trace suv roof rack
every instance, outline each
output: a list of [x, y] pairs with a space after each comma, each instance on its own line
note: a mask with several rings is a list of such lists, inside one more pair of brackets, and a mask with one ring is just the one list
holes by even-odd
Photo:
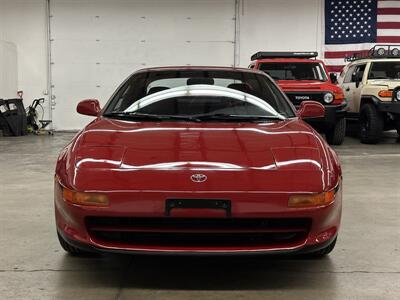
[[369, 50], [367, 50], [358, 52], [344, 58], [345, 62], [350, 62], [362, 59], [373, 58], [400, 58], [400, 45], [376, 45]]
[[318, 52], [303, 51], [293, 52], [273, 52], [259, 51], [251, 56], [251, 61], [255, 60], [267, 58], [314, 58], [318, 56]]

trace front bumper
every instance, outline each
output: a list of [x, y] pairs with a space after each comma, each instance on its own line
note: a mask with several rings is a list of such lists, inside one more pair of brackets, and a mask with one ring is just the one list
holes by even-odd
[[324, 105], [325, 109], [325, 114], [323, 118], [304, 120], [308, 123], [314, 127], [318, 129], [324, 130], [329, 129], [335, 126], [335, 125], [339, 120], [344, 118], [346, 114], [347, 103], [343, 103], [339, 105]]
[[392, 101], [388, 102], [381, 101], [377, 102], [378, 111], [386, 112], [394, 114], [400, 114], [400, 102], [398, 101]]
[[105, 254], [126, 254], [149, 255], [168, 255], [191, 256], [217, 256], [221, 255], [225, 256], [240, 255], [298, 255], [311, 253], [322, 249], [334, 242], [337, 237], [337, 233], [328, 240], [314, 245], [307, 245], [301, 248], [284, 250], [285, 249], [262, 251], [248, 251], [244, 250], [240, 251], [223, 251], [225, 250], [217, 251], [178, 251], [180, 252], [172, 251], [147, 250], [117, 249], [111, 249], [95, 246], [91, 244], [86, 244], [72, 239], [59, 229], [57, 229], [58, 234], [69, 244], [86, 252]]
[[[110, 202], [115, 203], [111, 206], [106, 208], [83, 207], [70, 204], [63, 200], [59, 193], [55, 192], [55, 208], [57, 231], [69, 243], [79, 248], [100, 252], [167, 254], [213, 254], [302, 253], [316, 250], [325, 246], [336, 237], [340, 225], [341, 211], [341, 189], [337, 194], [336, 200], [328, 206], [323, 207], [295, 209], [287, 207], [287, 196], [269, 194], [266, 202], [266, 194], [238, 193], [227, 193], [223, 196], [232, 200], [232, 216], [228, 217], [219, 211], [211, 210], [183, 210], [178, 214], [170, 217], [166, 216], [164, 208], [165, 200], [165, 194], [153, 193], [149, 192], [145, 198], [137, 201], [131, 200], [137, 196], [130, 193], [118, 192], [110, 196]], [[103, 235], [97, 235], [87, 221], [89, 217], [108, 218], [152, 218], [165, 219], [172, 218], [214, 218], [218, 220], [241, 220], [245, 218], [258, 219], [262, 218], [275, 219], [290, 219], [301, 218], [310, 220], [310, 225], [305, 234], [290, 240], [274, 240], [265, 244], [261, 243], [253, 244], [240, 243], [227, 245], [221, 244], [206, 244], [202, 245], [167, 243], [160, 243], [154, 242], [148, 243], [131, 241], [129, 242], [112, 239], [105, 239]], [[123, 236], [126, 232], [137, 232], [138, 228], [124, 227], [110, 227], [101, 229], [96, 228], [105, 232], [119, 230]], [[202, 198], [215, 199], [222, 196], [211, 193], [202, 195]], [[198, 232], [187, 229], [186, 234], [194, 235]], [[231, 230], [229, 234], [236, 234], [236, 230]], [[162, 227], [159, 233], [167, 232]], [[181, 194], [182, 198], [187, 198], [187, 195]], [[210, 236], [214, 234], [213, 230], [209, 232]], [[280, 234], [277, 230], [271, 234]]]

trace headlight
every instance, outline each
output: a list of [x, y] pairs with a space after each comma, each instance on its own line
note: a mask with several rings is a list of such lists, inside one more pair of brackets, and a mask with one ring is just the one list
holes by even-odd
[[323, 100], [324, 98], [324, 102], [329, 104], [329, 103], [333, 102], [334, 98], [334, 95], [333, 94], [329, 92], [330, 93], [327, 93], [325, 94]]
[[338, 184], [333, 189], [326, 192], [321, 193], [317, 194], [308, 194], [294, 195], [289, 197], [288, 206], [289, 207], [297, 208], [308, 207], [312, 207], [325, 206], [330, 204], [334, 202], [336, 195], [340, 188], [341, 181], [339, 180]]

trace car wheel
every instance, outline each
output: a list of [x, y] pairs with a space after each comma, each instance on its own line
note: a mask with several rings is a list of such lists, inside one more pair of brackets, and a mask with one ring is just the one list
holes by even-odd
[[71, 255], [74, 256], [93, 256], [94, 253], [92, 252], [85, 251], [79, 248], [75, 247], [71, 245], [57, 232], [59, 242], [62, 248]]
[[336, 237], [329, 245], [317, 251], [309, 253], [307, 256], [311, 258], [312, 258], [316, 259], [321, 258], [327, 255], [331, 252], [332, 252], [335, 247], [337, 239]]
[[399, 136], [400, 136], [400, 116], [396, 116], [398, 117], [395, 119], [395, 129], [396, 129]]
[[368, 103], [362, 106], [360, 113], [360, 138], [362, 143], [369, 144], [373, 144], [377, 143], [381, 139], [383, 131], [384, 123], [383, 117], [380, 112], [378, 112], [373, 104]]
[[345, 118], [341, 118], [334, 126], [334, 127], [330, 129], [325, 133], [327, 141], [330, 145], [341, 145], [343, 142], [345, 137], [346, 129], [346, 122]]

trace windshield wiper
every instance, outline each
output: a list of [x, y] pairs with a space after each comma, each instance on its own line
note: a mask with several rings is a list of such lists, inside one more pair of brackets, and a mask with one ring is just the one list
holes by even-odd
[[196, 118], [202, 121], [208, 120], [212, 120], [243, 121], [250, 121], [269, 120], [284, 120], [284, 118], [280, 116], [276, 115], [269, 116], [263, 115], [239, 115], [229, 114], [217, 113], [217, 114], [195, 115], [195, 119]]
[[195, 117], [188, 116], [172, 115], [164, 115], [150, 114], [131, 112], [113, 112], [105, 114], [102, 116], [113, 118], [119, 118], [131, 120], [133, 119], [158, 120], [181, 120], [186, 121], [199, 122], [200, 120]]

